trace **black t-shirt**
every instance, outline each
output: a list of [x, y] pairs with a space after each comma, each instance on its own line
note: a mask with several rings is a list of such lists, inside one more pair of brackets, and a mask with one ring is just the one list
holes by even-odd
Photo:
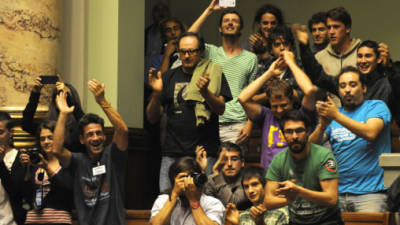
[[[74, 199], [75, 207], [78, 213], [79, 225], [125, 225], [124, 194], [124, 186], [127, 151], [120, 151], [117, 147], [115, 143], [112, 143], [105, 147], [99, 161], [94, 161], [88, 158], [87, 153], [72, 153], [71, 162], [69, 166], [74, 172]], [[98, 175], [93, 174], [93, 168], [99, 166], [105, 166], [105, 173]]]
[[[166, 141], [162, 147], [162, 155], [165, 156], [177, 157], [186, 156], [195, 156], [195, 147], [198, 145], [204, 146], [207, 152], [208, 156], [216, 156], [219, 144], [219, 138], [218, 115], [212, 112], [210, 120], [206, 122], [204, 126], [198, 127], [196, 125], [196, 119], [193, 102], [183, 100], [193, 74], [187, 74], [182, 71], [181, 66], [175, 69], [169, 70], [163, 74], [163, 89], [161, 99], [161, 103], [164, 107], [167, 115]], [[226, 102], [231, 100], [232, 98], [229, 86], [224, 75], [222, 73], [220, 95], [223, 96]]]

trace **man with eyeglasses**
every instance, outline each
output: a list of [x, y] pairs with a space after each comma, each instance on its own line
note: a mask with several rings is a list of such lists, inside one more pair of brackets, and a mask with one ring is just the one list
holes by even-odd
[[[157, 73], [152, 68], [149, 72], [149, 83], [153, 90], [152, 96], [146, 111], [148, 120], [152, 123], [157, 122], [165, 108], [167, 119], [165, 144], [164, 142], [162, 146], [162, 155], [160, 173], [160, 190], [163, 191], [171, 187], [168, 177], [168, 170], [171, 164], [175, 162], [178, 158], [185, 156], [195, 156], [195, 152], [196, 146], [203, 146], [207, 151], [209, 166], [206, 171], [210, 175], [212, 166], [216, 160], [219, 143], [218, 124], [218, 115], [224, 114], [225, 106], [225, 102], [232, 99], [229, 87], [224, 75], [218, 65], [212, 63], [208, 60], [203, 59], [204, 51], [204, 41], [197, 33], [185, 33], [178, 40], [178, 52], [182, 61], [182, 66], [169, 70], [163, 74], [159, 70]], [[213, 92], [216, 88], [218, 91]]]
[[[244, 87], [248, 85], [255, 77], [257, 70], [257, 56], [254, 54], [240, 47], [239, 41], [244, 22], [238, 12], [231, 10], [222, 12], [219, 22], [219, 29], [222, 39], [222, 46], [218, 47], [211, 44], [206, 44], [205, 53], [205, 57], [217, 64], [221, 66], [222, 70], [226, 77], [234, 99], [226, 104], [226, 109], [223, 115], [219, 117], [220, 128], [220, 135], [221, 141], [228, 141], [239, 144], [246, 149], [246, 141], [250, 135], [252, 128], [252, 123], [248, 119], [243, 109], [237, 100], [237, 97]], [[198, 32], [208, 17], [216, 11], [224, 9], [219, 6], [219, 0], [212, 0], [210, 4], [196, 21], [192, 25], [189, 29], [190, 32]]]
[[283, 115], [280, 124], [285, 138], [288, 144], [287, 148], [275, 156], [271, 163], [266, 175], [267, 181], [264, 203], [267, 209], [276, 209], [288, 205], [289, 209], [289, 216], [290, 224], [317, 224], [321, 225], [336, 224], [344, 224], [341, 218], [341, 213], [338, 206], [338, 172], [335, 158], [330, 150], [318, 145], [313, 144], [308, 141], [308, 133], [311, 129], [310, 119], [302, 111], [294, 110], [290, 110]]

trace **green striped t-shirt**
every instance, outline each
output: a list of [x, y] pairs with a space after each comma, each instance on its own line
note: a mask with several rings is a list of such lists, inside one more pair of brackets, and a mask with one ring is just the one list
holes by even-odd
[[206, 44], [205, 56], [216, 64], [220, 65], [229, 85], [233, 99], [225, 104], [225, 111], [223, 115], [219, 117], [219, 123], [230, 122], [237, 122], [246, 121], [247, 119], [246, 113], [240, 103], [239, 103], [237, 98], [240, 93], [250, 82], [254, 80], [257, 72], [257, 56], [249, 51], [243, 49], [239, 54], [231, 58], [227, 57], [222, 46], [218, 47], [210, 44]]

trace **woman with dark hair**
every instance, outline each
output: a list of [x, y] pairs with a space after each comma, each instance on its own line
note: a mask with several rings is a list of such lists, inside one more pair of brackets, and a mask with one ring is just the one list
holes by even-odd
[[257, 11], [254, 19], [253, 26], [257, 28], [257, 32], [250, 35], [249, 40], [246, 46], [244, 46], [245, 49], [250, 50], [259, 56], [259, 59], [267, 59], [269, 56], [269, 52], [267, 48], [268, 42], [269, 33], [277, 27], [284, 25], [284, 20], [282, 11], [277, 7], [271, 4], [263, 4]]
[[[68, 118], [66, 129], [66, 137], [65, 146], [73, 152], [77, 152], [81, 151], [81, 146], [79, 140], [79, 132], [77, 128], [77, 125], [80, 119], [84, 114], [82, 109], [80, 100], [79, 95], [75, 88], [71, 84], [65, 83], [61, 81], [60, 76], [58, 76], [59, 80], [56, 84], [56, 88], [54, 89], [52, 94], [48, 113], [45, 119], [56, 121], [58, 117], [59, 112], [56, 105], [55, 100], [56, 95], [61, 91], [64, 91], [68, 93], [67, 101], [70, 106], [75, 106], [74, 111]], [[37, 109], [38, 104], [40, 96], [40, 92], [43, 86], [41, 82], [41, 78], [37, 77], [29, 98], [29, 101], [24, 111], [23, 110], [22, 128], [26, 131], [34, 135], [37, 130], [39, 125], [42, 122], [39, 120], [34, 121], [34, 115]]]
[[32, 170], [27, 177], [28, 182], [24, 188], [24, 192], [29, 203], [32, 203], [33, 208], [27, 212], [25, 224], [52, 224], [63, 225], [72, 223], [71, 217], [72, 199], [72, 175], [70, 170], [62, 168], [59, 161], [52, 152], [53, 134], [55, 128], [56, 122], [51, 120], [45, 120], [39, 127], [37, 133], [37, 141], [39, 144], [39, 150], [33, 151], [29, 151], [21, 150], [20, 159], [21, 163]]

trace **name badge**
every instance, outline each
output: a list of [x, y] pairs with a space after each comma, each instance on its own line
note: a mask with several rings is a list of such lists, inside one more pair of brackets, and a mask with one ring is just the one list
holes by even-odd
[[92, 168], [93, 176], [101, 175], [106, 173], [106, 169], [105, 165], [99, 165], [101, 166], [94, 167]]

